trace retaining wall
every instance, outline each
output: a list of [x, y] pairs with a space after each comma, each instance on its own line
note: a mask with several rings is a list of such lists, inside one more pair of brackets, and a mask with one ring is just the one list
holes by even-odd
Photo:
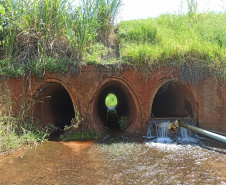
[[226, 133], [226, 91], [225, 82], [216, 82], [213, 78], [209, 77], [201, 81], [196, 85], [189, 83], [182, 83], [179, 77], [179, 73], [177, 69], [168, 67], [162, 67], [157, 69], [148, 76], [144, 76], [139, 72], [128, 68], [123, 71], [116, 70], [111, 66], [95, 66], [89, 65], [82, 67], [81, 71], [75, 68], [71, 68], [67, 74], [54, 74], [46, 72], [42, 81], [40, 81], [34, 76], [17, 79], [1, 79], [0, 83], [0, 87], [2, 94], [9, 94], [10, 90], [13, 101], [17, 103], [14, 107], [16, 112], [21, 102], [29, 101], [34, 103], [34, 116], [42, 121], [40, 124], [46, 125], [58, 121], [63, 121], [68, 122], [67, 118], [73, 117], [75, 113], [70, 108], [78, 110], [87, 123], [90, 128], [94, 128], [101, 132], [105, 132], [105, 124], [107, 108], [104, 102], [106, 97], [109, 93], [113, 93], [117, 96], [118, 102], [116, 109], [119, 115], [127, 116], [128, 120], [128, 127], [124, 132], [137, 135], [145, 135], [147, 131], [149, 117], [166, 117], [170, 116], [183, 117], [190, 116], [196, 119], [199, 127]]

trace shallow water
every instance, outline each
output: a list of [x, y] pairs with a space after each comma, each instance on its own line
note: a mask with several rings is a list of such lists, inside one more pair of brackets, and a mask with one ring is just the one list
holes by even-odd
[[146, 184], [226, 184], [226, 145], [210, 140], [200, 140], [196, 143], [191, 144], [165, 143], [157, 143], [153, 141], [145, 142], [140, 142], [140, 139], [133, 138], [119, 137], [113, 138], [109, 136], [103, 140], [98, 142], [64, 142], [49, 141], [42, 144], [35, 148], [28, 150], [24, 153], [9, 156], [9, 157], [0, 156], [0, 184], [60, 184]]

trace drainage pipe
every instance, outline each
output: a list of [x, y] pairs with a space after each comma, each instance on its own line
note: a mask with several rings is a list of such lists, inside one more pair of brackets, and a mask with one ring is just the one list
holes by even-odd
[[226, 137], [222, 136], [218, 134], [213, 133], [209, 131], [204, 130], [190, 125], [186, 124], [179, 120], [178, 122], [179, 126], [181, 126], [185, 128], [189, 129], [200, 134], [204, 135], [219, 141], [226, 143]]

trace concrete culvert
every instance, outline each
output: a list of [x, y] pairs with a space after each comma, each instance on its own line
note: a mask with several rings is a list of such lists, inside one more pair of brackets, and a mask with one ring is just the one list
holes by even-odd
[[36, 106], [36, 114], [38, 113], [40, 118], [44, 124], [52, 123], [53, 124], [57, 127], [63, 129], [65, 125], [69, 125], [71, 121], [71, 119], [75, 117], [75, 114], [73, 104], [69, 94], [65, 88], [61, 85], [57, 83], [47, 83], [47, 84], [38, 89], [37, 95], [37, 99], [40, 100], [40, 104], [38, 100], [38, 102]]
[[[135, 104], [128, 90], [123, 84], [118, 81], [110, 81], [101, 87], [94, 104], [94, 116], [102, 128], [111, 131], [120, 131], [126, 129], [136, 117], [136, 109]], [[111, 96], [112, 95], [116, 96], [117, 100], [117, 105], [114, 107], [108, 107], [106, 104], [106, 99], [110, 93]]]
[[177, 117], [194, 117], [194, 100], [191, 93], [189, 91], [185, 85], [179, 82], [171, 81], [162, 85], [156, 94], [154, 100], [153, 100], [151, 116], [156, 118]]

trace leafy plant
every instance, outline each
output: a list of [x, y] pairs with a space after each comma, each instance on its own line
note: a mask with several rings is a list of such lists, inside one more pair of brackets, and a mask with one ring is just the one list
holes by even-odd
[[128, 118], [127, 116], [121, 116], [119, 119], [119, 123], [121, 130], [123, 130], [127, 128], [127, 124]]
[[0, 4], [0, 31], [4, 30], [3, 29], [1, 20], [1, 16], [5, 14], [5, 10], [3, 6]]
[[91, 130], [87, 128], [87, 124], [84, 121], [84, 120], [80, 114], [80, 113], [76, 106], [75, 111], [75, 118], [72, 119], [70, 125], [66, 125], [64, 128], [65, 133], [61, 135], [60, 134], [60, 139], [63, 141], [75, 140], [82, 139], [96, 139], [100, 137], [102, 135], [98, 133], [94, 130], [95, 129]]
[[65, 133], [69, 132], [73, 127], [74, 130], [80, 127], [79, 126], [81, 123], [82, 125], [83, 119], [80, 114], [79, 110], [78, 110], [76, 106], [75, 112], [75, 116], [76, 117], [72, 118], [71, 123], [69, 126], [67, 124], [64, 128]]

